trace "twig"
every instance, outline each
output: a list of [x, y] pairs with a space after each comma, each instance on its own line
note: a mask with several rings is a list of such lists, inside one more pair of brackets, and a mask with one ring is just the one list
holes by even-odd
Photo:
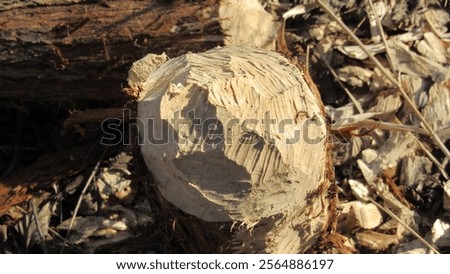
[[438, 168], [441, 172], [441, 173], [447, 181], [449, 178], [449, 176], [445, 170], [445, 168], [434, 156], [422, 143], [415, 135], [414, 137], [424, 153], [428, 156], [428, 157]]
[[367, 17], [364, 17], [356, 26], [353, 31], [353, 33], [357, 33], [356, 32], [362, 25], [367, 19]]
[[406, 92], [398, 81], [394, 78], [390, 72], [386, 70], [383, 66], [373, 55], [366, 47], [361, 41], [334, 13], [322, 0], [316, 0], [320, 7], [339, 24], [342, 28], [361, 48], [365, 52], [369, 58], [375, 65], [382, 72], [385, 77], [399, 89], [403, 97], [409, 106], [418, 117], [421, 121], [426, 130], [430, 133], [431, 138], [435, 141], [438, 147], [440, 148], [447, 158], [450, 158], [450, 152], [441, 140], [433, 130], [430, 125], [422, 115]]
[[63, 242], [63, 244], [69, 245], [73, 248], [78, 250], [78, 251], [82, 252], [82, 249], [79, 247], [73, 244], [69, 241], [68, 241], [63, 237], [56, 231], [53, 228], [49, 227], [49, 233], [53, 235], [53, 237], [54, 237], [62, 242]]
[[96, 164], [90, 175], [90, 176], [87, 181], [78, 200], [72, 217], [71, 220], [67, 234], [68, 235], [69, 235], [75, 219], [77, 215], [78, 211], [82, 201], [82, 199], [91, 183], [99, 167], [101, 160], [98, 160]]
[[367, 196], [365, 196], [366, 199], [378, 207], [378, 208], [397, 221], [402, 225], [410, 232], [419, 240], [435, 253], [440, 255], [440, 253], [432, 244], [427, 241], [420, 235], [398, 217], [389, 209], [388, 208], [383, 206], [377, 202], [373, 199]]
[[381, 121], [377, 121], [369, 119], [359, 121], [352, 123], [350, 123], [339, 125], [336, 122], [331, 129], [334, 130], [339, 131], [346, 128], [356, 127], [360, 128], [377, 129], [394, 131], [411, 132], [427, 135], [427, 132], [423, 129], [419, 127], [410, 126], [401, 124], [387, 122]]
[[65, 243], [70, 244], [70, 242], [66, 241], [59, 233], [50, 227], [49, 228], [49, 232], [54, 235], [52, 236], [60, 240]]
[[[414, 133], [413, 136], [416, 141], [419, 145], [422, 150], [428, 157], [438, 168], [441, 172], [441, 173], [447, 181], [449, 178], [449, 176], [445, 170], [445, 165], [441, 164], [435, 157], [424, 145], [418, 138]], [[394, 119], [395, 122], [401, 124], [401, 122], [399, 118], [395, 115], [393, 115]]]
[[320, 58], [324, 63], [339, 85], [346, 93], [350, 100], [352, 101], [356, 108], [359, 113], [364, 113], [364, 110], [363, 110], [361, 105], [353, 95], [344, 85], [339, 78], [337, 74], [333, 68], [331, 66], [326, 59], [327, 58]]
[[306, 71], [309, 75], [310, 69], [310, 45], [307, 45], [306, 50]]
[[387, 58], [390, 65], [393, 70], [395, 70], [394, 64], [393, 64], [389, 46], [388, 45], [380, 19], [373, 4], [372, 0], [366, 0], [366, 4], [368, 3], [375, 17], [375, 21], [377, 26], [377, 28], [382, 40], [385, 47]]
[[[65, 241], [67, 241], [69, 238], [72, 227], [76, 217], [82, 201], [83, 197], [86, 193], [87, 189], [89, 188], [90, 184], [95, 176], [99, 167], [101, 160], [102, 159], [98, 160], [87, 181], [80, 195], [78, 200], [73, 214], [71, 219], [67, 233], [65, 237]], [[63, 252], [64, 246], [61, 249], [60, 253], [62, 253]]]

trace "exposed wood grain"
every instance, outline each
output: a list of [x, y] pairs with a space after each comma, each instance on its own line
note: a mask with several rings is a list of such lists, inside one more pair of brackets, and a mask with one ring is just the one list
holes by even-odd
[[424, 107], [423, 112], [424, 117], [428, 120], [432, 127], [436, 132], [439, 137], [446, 143], [450, 138], [450, 115], [449, 117], [450, 109], [450, 74], [448, 78], [443, 82], [434, 84], [429, 90], [428, 99], [427, 105]]
[[[138, 118], [142, 121], [140, 132], [142, 153], [147, 165], [158, 182], [162, 195], [179, 208], [206, 221], [243, 221], [252, 231], [239, 235], [237, 240], [247, 243], [239, 252], [269, 252], [276, 253], [304, 251], [314, 243], [327, 221], [328, 213], [328, 201], [325, 197], [329, 182], [328, 173], [327, 133], [322, 103], [305, 78], [303, 72], [278, 53], [244, 47], [225, 47], [198, 54], [188, 54], [166, 62], [157, 69], [152, 64], [146, 78], [130, 78], [130, 85], [142, 90], [138, 105]], [[153, 64], [145, 58], [133, 65], [131, 75], [145, 75], [141, 62]]]

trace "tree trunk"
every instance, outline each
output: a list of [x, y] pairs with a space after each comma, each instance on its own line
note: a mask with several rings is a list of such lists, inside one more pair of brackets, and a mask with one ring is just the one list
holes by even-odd
[[141, 58], [149, 52], [156, 53], [166, 52], [171, 58], [190, 51], [196, 52], [222, 44], [223, 38], [217, 18], [219, 5], [217, 0], [209, 0], [196, 3], [189, 1], [143, 1], [125, 0], [85, 1], [80, 0], [34, 1], [17, 1], [11, 0], [0, 2], [0, 99], [18, 99], [25, 101], [69, 102], [90, 100], [108, 102], [119, 105], [125, 101], [129, 95], [120, 88], [125, 87], [128, 68], [132, 62]]

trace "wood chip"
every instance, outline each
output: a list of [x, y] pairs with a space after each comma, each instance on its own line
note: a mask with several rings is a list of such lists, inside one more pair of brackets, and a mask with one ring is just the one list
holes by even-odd
[[120, 200], [126, 202], [132, 201], [137, 192], [137, 187], [131, 184], [132, 181], [124, 177], [131, 174], [129, 170], [127, 166], [133, 158], [132, 156], [128, 155], [124, 152], [120, 152], [112, 161], [113, 162], [111, 166], [107, 168], [103, 168], [99, 170], [99, 174], [95, 183], [98, 189], [99, 193], [104, 200], [108, 200], [111, 195], [113, 195]]
[[447, 40], [448, 38], [448, 23], [450, 20], [450, 16], [448, 12], [446, 10], [442, 9], [428, 9], [425, 13], [424, 15], [434, 32], [440, 36], [441, 38], [445, 38], [443, 37], [446, 33], [447, 35]]
[[439, 247], [450, 247], [450, 224], [440, 219], [437, 219], [434, 223], [432, 229], [432, 243]]
[[448, 63], [448, 55], [446, 49], [446, 43], [437, 36], [432, 32], [425, 32], [424, 35], [424, 39], [419, 41], [416, 46], [417, 50], [421, 55], [434, 61], [438, 63], [444, 64], [444, 65]]
[[378, 96], [376, 102], [376, 104], [370, 108], [369, 108], [368, 112], [391, 113], [395, 112], [402, 106], [402, 102], [401, 97], [397, 94], [390, 94], [392, 95], [384, 96]]
[[383, 222], [383, 217], [381, 213], [378, 208], [374, 205], [370, 203], [365, 203], [358, 201], [354, 201], [342, 204], [338, 207], [345, 210], [341, 210], [338, 218], [339, 228], [340, 231], [352, 232], [355, 228], [372, 229], [377, 227]]
[[379, 68], [375, 67], [372, 76], [370, 87], [370, 91], [378, 93], [379, 92], [393, 88], [393, 85], [380, 70]]
[[355, 234], [359, 244], [364, 247], [373, 250], [382, 251], [388, 249], [390, 246], [394, 244], [398, 244], [398, 240], [396, 236], [394, 235], [390, 235], [377, 232], [370, 230], [369, 230]]
[[167, 54], [163, 53], [159, 55], [153, 54], [148, 54], [141, 59], [133, 63], [128, 73], [128, 84], [133, 88], [140, 91], [143, 87], [138, 84], [145, 82], [143, 81], [148, 78], [148, 76], [152, 73], [164, 63], [168, 60]]
[[445, 210], [450, 211], [450, 181], [446, 181], [448, 182], [444, 183], [444, 190], [443, 197], [444, 195], [443, 202], [443, 206]]
[[347, 83], [352, 86], [357, 87], [361, 87], [365, 84], [369, 84], [369, 80], [372, 75], [372, 71], [363, 68], [358, 66], [347, 66], [343, 67], [338, 70], [338, 75], [340, 80]]
[[409, 155], [402, 159], [401, 168], [400, 181], [402, 185], [410, 187], [415, 187], [425, 181], [431, 173], [432, 169], [432, 163], [427, 157], [414, 155]]
[[438, 83], [450, 78], [450, 71], [449, 69], [434, 61], [420, 55], [412, 51], [407, 45], [400, 41], [396, 40], [389, 40], [388, 45], [390, 48], [391, 60], [393, 64], [397, 66], [395, 70], [408, 74], [415, 77], [419, 77], [426, 78], [431, 77], [433, 81], [438, 82]]
[[365, 149], [361, 152], [362, 160], [366, 163], [370, 164], [371, 163], [376, 159], [378, 158], [378, 154], [376, 150], [369, 148], [370, 149]]
[[414, 101], [415, 105], [419, 107], [421, 109], [427, 105], [428, 99], [427, 100], [423, 100], [423, 95], [421, 94], [428, 94], [428, 85], [429, 85], [427, 80], [419, 77], [412, 77], [414, 76], [404, 74], [400, 77], [402, 86], [404, 89], [408, 94]]
[[310, 4], [298, 5], [293, 8], [290, 9], [282, 15], [283, 19], [285, 19], [285, 20], [292, 17], [294, 18], [298, 15], [308, 13], [312, 10], [318, 7], [316, 3], [312, 3]]
[[[87, 240], [88, 238], [100, 235], [103, 236], [111, 236], [117, 233], [117, 231], [123, 231], [127, 229], [127, 225], [123, 222], [118, 220], [112, 220], [104, 217], [96, 216], [88, 216], [86, 217], [76, 217], [72, 227], [71, 233], [69, 237], [69, 240], [74, 243], [81, 243]], [[67, 219], [57, 227], [60, 230], [68, 230], [71, 219]]]
[[423, 109], [422, 113], [431, 126], [436, 132], [439, 137], [444, 142], [450, 139], [450, 78], [450, 74], [446, 81], [436, 84], [431, 87], [429, 91], [429, 97], [427, 105]]
[[397, 249], [397, 254], [431, 254], [431, 251], [419, 240], [414, 240], [409, 242], [400, 244]]
[[352, 192], [359, 200], [363, 201], [367, 201], [367, 197], [368, 197], [370, 192], [367, 186], [361, 182], [357, 180], [355, 180], [349, 179], [348, 182], [351, 188]]
[[277, 32], [281, 24], [274, 19], [272, 15], [266, 12], [258, 0], [247, 0], [243, 1], [239, 0], [225, 0], [220, 2], [219, 15], [221, 19], [220, 24], [226, 36], [225, 41], [225, 45], [229, 45], [252, 46], [271, 50], [275, 49], [275, 43]]
[[408, 155], [412, 155], [416, 150], [418, 145], [414, 136], [410, 133], [406, 133], [392, 132], [390, 136], [382, 147], [378, 151], [379, 155], [377, 159], [369, 164], [366, 163], [359, 159], [357, 162], [367, 182], [374, 182], [378, 175], [386, 169], [396, 167], [400, 160], [404, 157]]

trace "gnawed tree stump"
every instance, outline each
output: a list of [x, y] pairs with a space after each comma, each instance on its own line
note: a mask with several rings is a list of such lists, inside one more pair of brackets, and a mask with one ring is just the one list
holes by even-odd
[[133, 65], [129, 73], [129, 85], [141, 92], [138, 104], [138, 115], [142, 153], [146, 163], [159, 184], [159, 188], [164, 197], [180, 209], [206, 221], [241, 221], [246, 225], [235, 237], [236, 252], [254, 252], [287, 253], [302, 252], [313, 245], [330, 217], [327, 190], [330, 184], [330, 162], [326, 138], [327, 132], [322, 103], [314, 86], [298, 68], [278, 53], [246, 47], [226, 47], [214, 49], [200, 54], [189, 54], [167, 61], [165, 56], [149, 55]]

